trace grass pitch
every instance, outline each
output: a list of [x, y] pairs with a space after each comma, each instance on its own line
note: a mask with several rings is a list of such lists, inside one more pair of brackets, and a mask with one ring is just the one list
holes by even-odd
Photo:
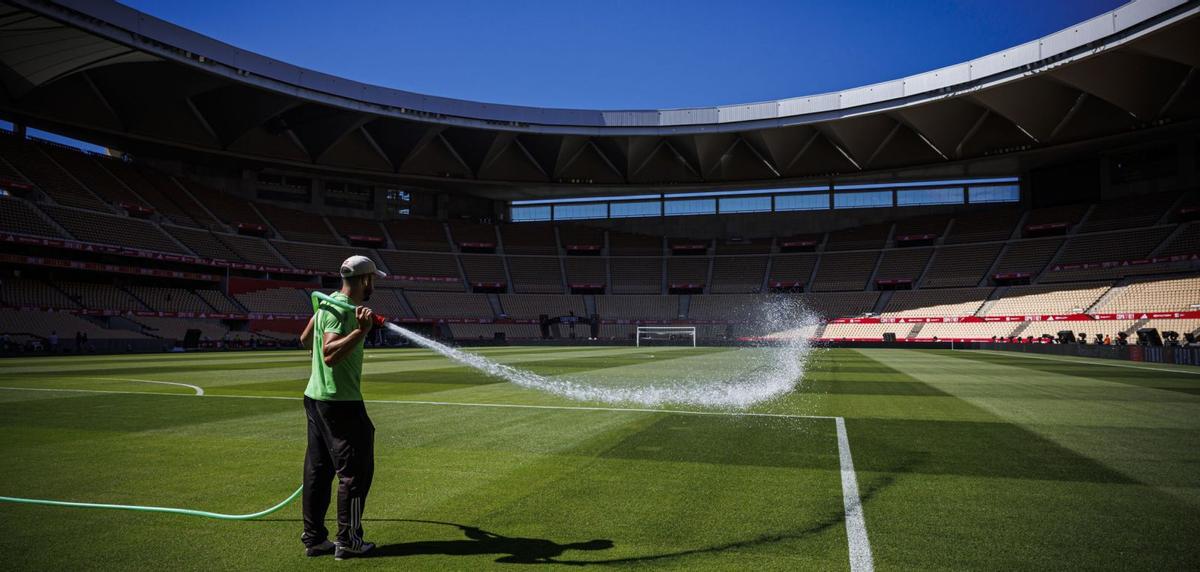
[[[380, 545], [378, 557], [337, 564], [353, 568], [479, 569], [521, 562], [686, 569], [835, 570], [850, 566], [835, 422], [815, 416], [844, 416], [874, 565], [877, 569], [1197, 569], [1200, 556], [1200, 369], [986, 352], [895, 350], [829, 350], [815, 355], [800, 391], [756, 410], [794, 417], [755, 417], [573, 408], [585, 405], [501, 383], [421, 350], [367, 351], [363, 389], [377, 430], [377, 473], [365, 513], [366, 537]], [[305, 419], [298, 398], [308, 376], [308, 356], [299, 352], [249, 353], [11, 359], [0, 362], [0, 495], [178, 507], [237, 513], [260, 510], [287, 496], [300, 482]], [[332, 557], [303, 558], [298, 503], [260, 521], [224, 522], [182, 516], [0, 504], [0, 560], [6, 569], [300, 569], [333, 566]], [[721, 358], [738, 359], [738, 349], [674, 348], [495, 348], [476, 351], [544, 375], [580, 374], [643, 379]]]

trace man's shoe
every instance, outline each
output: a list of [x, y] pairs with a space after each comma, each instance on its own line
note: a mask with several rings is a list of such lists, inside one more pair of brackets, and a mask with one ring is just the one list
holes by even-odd
[[375, 548], [375, 543], [362, 542], [357, 549], [351, 548], [347, 546], [337, 545], [335, 553], [335, 560], [343, 560], [351, 558], [360, 557], [368, 553]]
[[334, 543], [328, 540], [326, 540], [319, 544], [307, 547], [306, 546], [305, 553], [307, 557], [314, 557], [326, 555], [334, 552], [336, 547]]

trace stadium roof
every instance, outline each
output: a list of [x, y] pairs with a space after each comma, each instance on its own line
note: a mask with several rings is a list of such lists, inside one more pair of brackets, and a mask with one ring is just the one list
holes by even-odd
[[0, 112], [36, 127], [56, 129], [122, 149], [159, 155], [165, 150], [369, 176], [518, 197], [631, 192], [645, 187], [718, 188], [740, 185], [772, 186], [819, 178], [869, 176], [884, 178], [991, 176], [1017, 174], [1032, 156], [1107, 137], [1166, 126], [1193, 125], [1200, 110], [1200, 1], [1139, 0], [1045, 37], [969, 61], [909, 77], [836, 92], [749, 104], [666, 110], [575, 110], [488, 104], [413, 93], [360, 83], [288, 64], [231, 46], [113, 2], [98, 0], [10, 0], [0, 8]]

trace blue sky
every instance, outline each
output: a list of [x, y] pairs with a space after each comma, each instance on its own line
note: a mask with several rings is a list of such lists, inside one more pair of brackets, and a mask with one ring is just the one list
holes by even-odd
[[411, 91], [489, 102], [576, 108], [670, 108], [759, 101], [835, 90], [896, 78], [973, 58], [1045, 35], [1124, 4], [1114, 0], [905, 1], [804, 1], [672, 2], [645, 0], [472, 1], [408, 2], [345, 0], [335, 3], [306, 0], [124, 0], [127, 5], [220, 40], [294, 64], [357, 80]]

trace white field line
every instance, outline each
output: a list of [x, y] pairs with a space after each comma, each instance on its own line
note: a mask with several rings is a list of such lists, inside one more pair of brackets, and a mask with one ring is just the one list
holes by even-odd
[[205, 394], [204, 390], [200, 387], [195, 385], [177, 382], [151, 380], [124, 378], [93, 378], [91, 379], [118, 381], [122, 381], [146, 383], [170, 385], [192, 388], [196, 396], [204, 396]]
[[858, 486], [845, 425], [843, 417], [835, 417], [845, 518], [845, 525], [849, 548], [850, 572], [873, 572], [873, 558], [866, 528]]
[[[363, 400], [367, 403], [527, 409], [597, 411], [719, 416], [812, 419], [830, 419], [835, 420], [846, 530], [849, 548], [850, 568], [852, 572], [873, 572], [873, 559], [867, 534], [859, 491], [843, 417], [790, 414], [671, 410], [665, 409], [511, 404], [401, 400]], [[0, 387], [0, 390], [106, 394], [127, 394], [134, 395], [179, 396], [183, 394], [152, 392], [49, 388]], [[219, 395], [204, 395], [200, 389], [198, 396], [240, 399], [259, 399], [298, 401], [304, 398], [282, 396]]]
[[1154, 371], [1162, 373], [1177, 373], [1195, 375], [1200, 375], [1200, 371], [1194, 371], [1133, 365], [1117, 363], [1107, 363], [1111, 361], [1104, 358], [1092, 358], [1087, 361], [1072, 359], [1030, 354], [1031, 353], [997, 350], [976, 350], [979, 351], [985, 351], [990, 354], [1003, 355], [1014, 357], [1021, 357], [1033, 359], [1039, 359], [1077, 364], [1127, 368]]

